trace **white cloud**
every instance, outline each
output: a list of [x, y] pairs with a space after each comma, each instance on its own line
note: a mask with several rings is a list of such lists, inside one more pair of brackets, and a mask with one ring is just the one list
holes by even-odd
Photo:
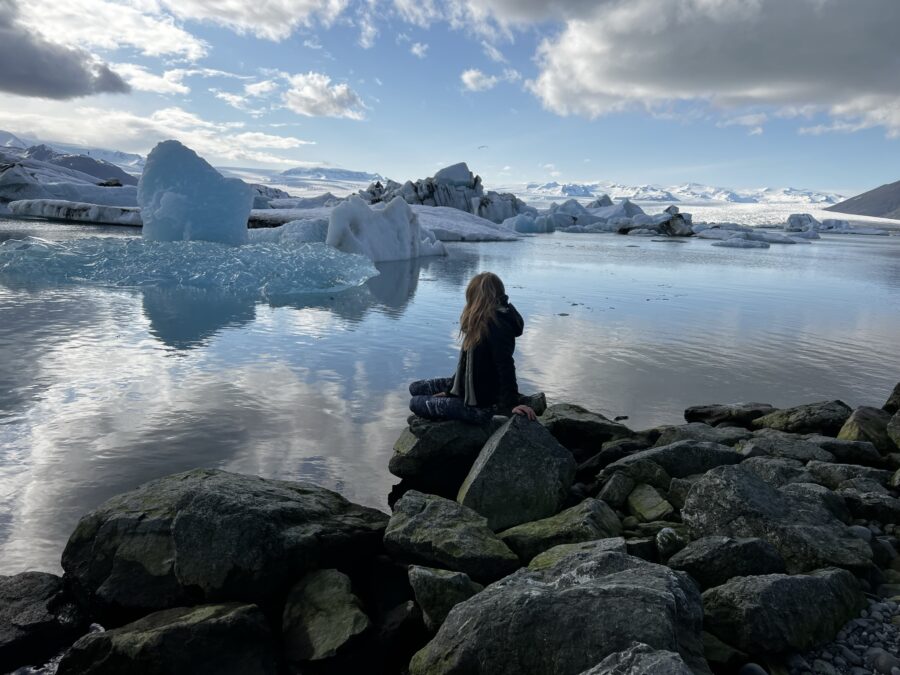
[[176, 24], [172, 17], [161, 13], [152, 1], [113, 2], [108, 0], [30, 0], [19, 4], [22, 22], [48, 39], [64, 44], [111, 50], [127, 47], [133, 48], [148, 56], [175, 56], [194, 61], [202, 57], [208, 52], [208, 45]]
[[244, 86], [244, 90], [246, 95], [254, 97], [260, 97], [272, 92], [277, 89], [278, 85], [272, 80], [264, 80], [259, 82], [246, 84]]
[[185, 95], [190, 93], [190, 88], [182, 82], [186, 70], [172, 70], [166, 71], [161, 75], [154, 74], [144, 67], [137, 64], [125, 63], [114, 64], [115, 69], [135, 90], [166, 94], [180, 94]]
[[360, 19], [359, 25], [360, 29], [360, 35], [358, 41], [359, 46], [365, 49], [369, 49], [373, 47], [378, 34], [378, 30], [374, 23], [374, 19], [371, 14], [367, 13]]
[[257, 132], [244, 132], [234, 135], [232, 138], [243, 146], [250, 148], [289, 149], [309, 145], [315, 145], [315, 141], [309, 141], [303, 140], [293, 137], [288, 137]]
[[363, 111], [365, 107], [357, 94], [346, 84], [331, 84], [331, 78], [322, 73], [308, 72], [309, 73], [289, 76], [290, 88], [283, 94], [283, 102], [287, 108], [300, 115], [315, 117], [333, 117], [355, 119], [364, 119]]
[[460, 77], [464, 87], [470, 91], [479, 92], [489, 90], [496, 86], [500, 79], [495, 76], [490, 76], [477, 69], [468, 69], [463, 72]]
[[720, 127], [740, 126], [747, 127], [749, 135], [762, 135], [764, 130], [763, 125], [768, 121], [768, 115], [764, 113], [750, 113], [722, 120], [716, 124]]
[[313, 38], [308, 38], [303, 41], [303, 46], [310, 49], [315, 50], [320, 50], [324, 47], [319, 43], [317, 39]]
[[[543, 40], [536, 55], [540, 74], [527, 85], [547, 109], [562, 115], [596, 116], [632, 108], [654, 109], [679, 103], [725, 113], [727, 119], [764, 106], [772, 115], [783, 109], [812, 109], [830, 116], [833, 123], [807, 128], [807, 133], [883, 127], [891, 137], [900, 136], [900, 89], [895, 75], [898, 52], [895, 27], [900, 24], [900, 4], [894, 0], [870, 0], [864, 4], [829, 0], [755, 0], [741, 3], [734, 0], [598, 0], [574, 0], [553, 3], [565, 24], [559, 33]], [[488, 0], [485, 11], [500, 22], [545, 20], [551, 6], [535, 1]], [[752, 132], [761, 133], [761, 125], [748, 126]]]
[[443, 18], [443, 13], [436, 2], [433, 0], [394, 0], [393, 4], [396, 11], [402, 20], [415, 25], [425, 28], [438, 21]]
[[507, 59], [497, 47], [488, 42], [483, 40], [481, 43], [484, 54], [493, 61], [499, 63], [506, 63]]
[[412, 44], [410, 48], [410, 52], [415, 56], [420, 59], [425, 59], [429, 45], [424, 43], [417, 42]]

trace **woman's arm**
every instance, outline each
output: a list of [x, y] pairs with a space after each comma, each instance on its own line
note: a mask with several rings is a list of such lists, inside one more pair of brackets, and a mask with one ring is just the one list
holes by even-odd
[[508, 412], [518, 405], [519, 396], [513, 354], [515, 347], [515, 332], [501, 320], [496, 323], [489, 339], [493, 362], [495, 367], [498, 386], [498, 406], [501, 411]]

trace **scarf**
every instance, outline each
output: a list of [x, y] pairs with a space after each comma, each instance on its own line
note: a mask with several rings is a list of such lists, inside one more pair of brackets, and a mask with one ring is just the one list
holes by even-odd
[[453, 378], [453, 384], [450, 391], [452, 395], [459, 397], [464, 394], [464, 405], [477, 407], [478, 403], [475, 395], [474, 378], [474, 360], [471, 356], [472, 349], [469, 350], [461, 349], [456, 372]]

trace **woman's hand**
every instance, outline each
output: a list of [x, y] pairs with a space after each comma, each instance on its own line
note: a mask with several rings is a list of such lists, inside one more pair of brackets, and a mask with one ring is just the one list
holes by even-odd
[[435, 394], [432, 396], [436, 398], [447, 397], [447, 393], [445, 392], [439, 392]]
[[526, 405], [519, 405], [511, 409], [513, 413], [519, 415], [527, 416], [529, 420], [535, 421], [537, 418], [536, 414], [532, 408]]

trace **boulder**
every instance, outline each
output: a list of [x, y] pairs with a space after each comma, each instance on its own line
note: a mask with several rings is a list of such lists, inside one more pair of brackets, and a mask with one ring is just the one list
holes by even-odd
[[628, 497], [633, 490], [636, 484], [634, 480], [622, 472], [614, 474], [604, 483], [597, 496], [604, 501], [614, 507], [619, 508], [624, 505]]
[[[623, 470], [628, 474], [628, 469], [639, 462], [650, 461], [662, 468], [670, 478], [681, 478], [695, 474], [701, 474], [718, 466], [739, 463], [744, 459], [743, 455], [734, 449], [717, 443], [703, 441], [683, 440], [671, 444], [637, 452], [611, 464], [603, 470], [602, 475], [610, 475]], [[662, 488], [668, 489], [668, 484]]]
[[610, 420], [601, 414], [590, 411], [578, 405], [563, 403], [549, 406], [539, 420], [561, 444], [570, 450], [579, 461], [583, 461], [597, 452], [605, 442], [632, 437], [635, 433], [626, 426]]
[[753, 420], [752, 424], [753, 428], [770, 428], [791, 433], [806, 434], [814, 433], [829, 436], [836, 436], [853, 410], [840, 400], [833, 400], [814, 403], [778, 410]]
[[286, 657], [290, 663], [321, 662], [346, 653], [370, 627], [370, 621], [362, 609], [360, 601], [352, 592], [350, 578], [333, 568], [313, 571], [302, 578], [290, 591], [287, 597], [282, 615], [282, 632]]
[[559, 511], [567, 496], [574, 479], [576, 465], [571, 453], [556, 440], [545, 427], [529, 420], [523, 416], [513, 415], [486, 443], [460, 489], [456, 500], [487, 518], [489, 526], [496, 531], [553, 515]]
[[695, 482], [701, 478], [703, 474], [695, 474], [682, 478], [675, 478], [671, 480], [668, 491], [668, 500], [679, 512], [683, 506], [688, 493]]
[[484, 586], [472, 581], [465, 573], [412, 565], [409, 568], [409, 582], [414, 592], [417, 604], [422, 608], [425, 623], [430, 631], [436, 632], [444, 621], [453, 607], [483, 590]]
[[748, 459], [741, 463], [741, 467], [749, 471], [773, 487], [780, 487], [792, 483], [798, 483], [815, 482], [813, 476], [805, 468], [803, 463], [799, 460], [776, 457], [761, 456]]
[[798, 437], [787, 434], [780, 434], [776, 435], [760, 435], [748, 440], [741, 441], [736, 448], [744, 457], [777, 457], [797, 460], [805, 463], [811, 460], [830, 462], [834, 460], [834, 456], [816, 444]]
[[65, 590], [62, 579], [55, 575], [43, 572], [26, 572], [10, 576], [0, 576], [0, 670], [5, 672], [25, 665], [40, 666], [61, 650], [87, 631], [89, 623], [87, 617]]
[[568, 565], [573, 565], [579, 560], [583, 562], [592, 559], [601, 553], [612, 552], [625, 554], [627, 550], [624, 538], [620, 537], [609, 538], [570, 544], [560, 544], [535, 556], [528, 565], [528, 569], [537, 571], [551, 568], [565, 559]]
[[188, 673], [226, 675], [242, 675], [249, 673], [264, 675], [276, 673], [276, 647], [263, 613], [254, 605], [229, 603], [167, 609], [150, 614], [134, 622], [113, 630], [91, 633], [78, 640], [63, 657], [57, 671], [58, 675], [156, 675], [163, 673]]
[[647, 438], [636, 438], [620, 439], [604, 443], [600, 451], [577, 466], [576, 481], [591, 482], [598, 472], [613, 462], [651, 447], [653, 443]]
[[864, 491], [852, 488], [842, 488], [838, 492], [846, 504], [854, 519], [873, 520], [883, 523], [900, 523], [900, 500], [885, 492], [872, 490]]
[[817, 445], [831, 454], [836, 462], [865, 465], [866, 466], [880, 466], [883, 460], [881, 455], [872, 443], [865, 441], [857, 441], [843, 440], [817, 435], [809, 435], [805, 439]]
[[389, 472], [407, 481], [416, 488], [450, 497], [455, 495], [485, 443], [496, 428], [494, 424], [474, 425], [458, 421], [433, 421], [413, 416], [407, 427], [394, 444], [394, 451], [389, 463]]
[[890, 471], [880, 469], [849, 464], [842, 464], [811, 461], [806, 465], [806, 469], [812, 476], [814, 481], [834, 490], [838, 489], [844, 481], [857, 478], [867, 478], [883, 485], [888, 485], [892, 475]]
[[895, 445], [900, 449], [900, 412], [894, 414], [887, 426], [887, 432], [888, 436]]
[[621, 523], [613, 510], [605, 503], [597, 499], [587, 499], [579, 504], [548, 518], [519, 525], [502, 532], [498, 535], [518, 556], [525, 565], [538, 554], [560, 544], [568, 544], [620, 536], [622, 530]]
[[697, 675], [709, 672], [703, 657], [701, 637], [702, 615], [697, 588], [689, 579], [667, 568], [620, 553], [598, 552], [586, 557], [577, 553], [559, 560], [552, 566], [540, 569], [523, 569], [498, 582], [453, 609], [433, 640], [414, 656], [410, 664], [410, 675], [434, 675], [454, 673], [489, 673], [493, 675], [543, 675], [579, 673], [602, 662], [607, 656], [630, 648], [635, 641], [647, 644], [653, 649], [677, 652]]
[[752, 433], [746, 429], [737, 427], [725, 426], [714, 427], [700, 422], [694, 422], [683, 425], [673, 426], [664, 428], [654, 447], [666, 446], [681, 441], [699, 441], [733, 446], [740, 441], [752, 437]]
[[797, 482], [788, 484], [778, 489], [781, 493], [792, 497], [809, 504], [814, 508], [823, 507], [838, 520], [846, 525], [852, 523], [852, 516], [842, 496], [821, 485], [814, 483]]
[[595, 667], [581, 673], [581, 675], [693, 675], [693, 672], [678, 653], [665, 650], [657, 650], [643, 643], [634, 643], [628, 649], [611, 654]]
[[897, 414], [900, 410], [900, 382], [894, 388], [891, 394], [885, 403], [882, 409], [892, 414]]
[[741, 427], [747, 429], [751, 428], [753, 420], [775, 411], [774, 407], [768, 404], [756, 403], [738, 403], [734, 404], [715, 404], [688, 407], [684, 413], [684, 417], [687, 422], [702, 422], [712, 426], [721, 426]]
[[898, 447], [890, 437], [887, 430], [888, 425], [891, 421], [892, 414], [882, 409], [866, 406], [862, 406], [853, 411], [838, 433], [838, 439], [852, 441], [867, 441], [872, 443], [880, 453], [885, 454], [897, 451]]
[[489, 528], [486, 519], [470, 509], [453, 501], [433, 495], [427, 495], [414, 490], [406, 493], [396, 504], [384, 535], [384, 543], [389, 553], [402, 562], [441, 567], [462, 572], [479, 581], [491, 581], [506, 575], [519, 567], [519, 559]]
[[628, 511], [643, 522], [662, 520], [674, 513], [674, 509], [656, 489], [646, 484], [638, 484], [627, 498]]
[[758, 537], [773, 545], [781, 555], [789, 572], [798, 573], [826, 566], [843, 567], [857, 571], [869, 570], [873, 554], [866, 543], [849, 533], [845, 525], [823, 506], [779, 491], [742, 466], [723, 466], [710, 471], [694, 485], [687, 498], [681, 515], [693, 538], [715, 535], [735, 537]]
[[762, 576], [739, 577], [703, 593], [704, 628], [728, 644], [748, 653], [765, 655], [793, 650], [805, 650], [833, 638], [846, 622], [853, 618], [866, 604], [855, 577], [847, 571], [832, 568], [815, 571], [808, 575], [792, 575], [774, 574]]
[[706, 589], [723, 584], [733, 577], [783, 573], [785, 569], [784, 561], [776, 549], [766, 541], [756, 538], [735, 538], [719, 536], [706, 536], [691, 542], [683, 549], [668, 560], [668, 566], [674, 569], [686, 572], [697, 581], [702, 589]]
[[664, 491], [668, 490], [671, 480], [669, 474], [656, 462], [644, 457], [630, 457], [628, 462], [616, 462], [600, 472], [597, 477], [596, 485], [602, 488], [617, 475], [622, 475], [632, 480], [634, 484], [641, 483], [646, 483]]
[[311, 484], [272, 480], [214, 470], [199, 469], [155, 480], [105, 502], [80, 520], [63, 553], [62, 566], [79, 595], [86, 600], [106, 625], [113, 625], [157, 609], [209, 601], [236, 600], [269, 603], [285, 593], [294, 580], [308, 570], [339, 560], [351, 553], [357, 559], [378, 548], [388, 517], [383, 513], [351, 503], [339, 495]]

